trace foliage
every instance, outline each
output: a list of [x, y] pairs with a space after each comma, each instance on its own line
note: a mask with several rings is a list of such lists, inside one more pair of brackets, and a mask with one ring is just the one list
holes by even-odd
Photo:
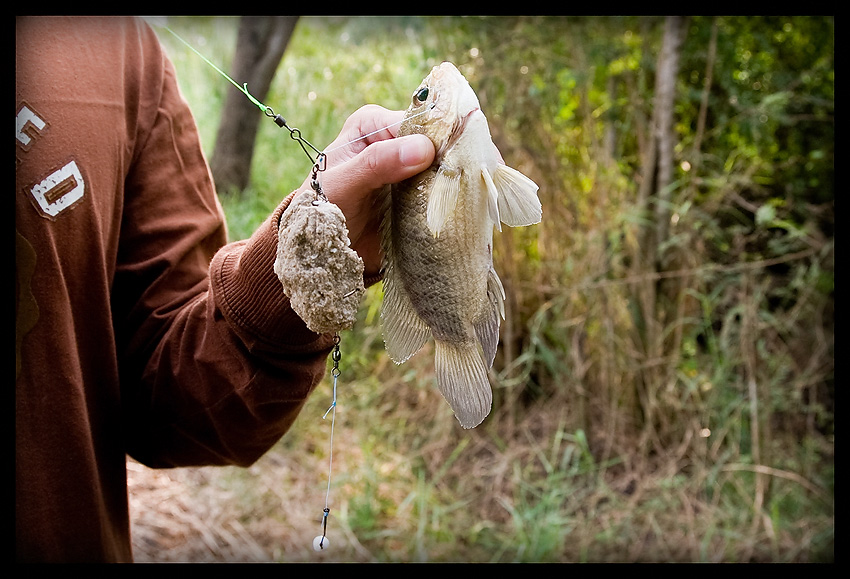
[[[649, 147], [655, 70], [664, 18], [458, 17], [301, 18], [266, 102], [319, 147], [334, 138], [346, 116], [368, 101], [399, 109], [433, 64], [452, 59], [475, 87], [504, 160], [540, 183], [544, 221], [498, 235], [493, 253], [510, 298], [492, 379], [496, 397], [492, 417], [474, 431], [461, 431], [435, 389], [431, 357], [426, 353], [397, 368], [384, 355], [377, 316], [381, 288], [370, 289], [354, 331], [343, 337], [344, 397], [340, 403], [335, 495], [343, 504], [340, 523], [355, 537], [340, 557], [358, 560], [607, 561], [831, 561], [834, 556], [834, 21], [825, 17], [691, 17], [682, 51], [675, 110], [676, 170], [669, 198], [670, 232], [659, 244], [658, 265], [650, 270], [638, 268], [640, 231], [651, 223], [636, 199]], [[245, 238], [309, 172], [310, 162], [276, 125], [261, 125], [249, 194], [240, 202], [224, 199], [232, 237]], [[223, 91], [232, 89], [164, 36], [208, 151]], [[234, 44], [232, 19], [172, 19], [176, 29], [225, 69]], [[327, 404], [320, 391], [309, 401], [298, 424], [273, 453], [322, 455], [327, 425], [312, 420]], [[641, 317], [636, 288], [648, 282], [654, 291], [655, 319]], [[645, 327], [653, 322], [661, 329], [658, 350], [647, 349]]]

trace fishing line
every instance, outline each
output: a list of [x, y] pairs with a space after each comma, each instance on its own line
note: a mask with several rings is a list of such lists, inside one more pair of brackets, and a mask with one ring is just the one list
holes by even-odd
[[[225, 72], [216, 65], [169, 27], [166, 25], [160, 25], [191, 50], [239, 90], [268, 117], [272, 119], [279, 127], [288, 129], [292, 139], [297, 141], [313, 164], [321, 166], [321, 160], [325, 155], [302, 136], [300, 130], [296, 128], [292, 128], [288, 126], [285, 118], [278, 114], [276, 114], [272, 108], [264, 104], [255, 97], [251, 95], [247, 88], [247, 83], [240, 85]], [[318, 155], [316, 159], [313, 158], [308, 148], [315, 152]], [[317, 170], [324, 170], [322, 167]]]
[[324, 156], [328, 154], [356, 142], [367, 138], [409, 120], [425, 114], [435, 107], [435, 103], [432, 103], [429, 107], [424, 110], [378, 129], [337, 146], [323, 152]]
[[[435, 103], [418, 113], [365, 134], [327, 150], [321, 151], [304, 138], [298, 128], [289, 127], [285, 118], [278, 114], [270, 107], [264, 104], [249, 92], [246, 83], [240, 85], [232, 78], [168, 26], [154, 19], [148, 21], [166, 30], [198, 56], [241, 92], [267, 116], [273, 120], [279, 127], [289, 130], [291, 138], [298, 143], [313, 165], [311, 180], [311, 186], [317, 195], [313, 205], [328, 201], [318, 180], [318, 174], [326, 169], [328, 154], [365, 139], [400, 124], [406, 120], [425, 114], [435, 107]], [[331, 413], [331, 426], [329, 446], [328, 480], [321, 524], [322, 533], [313, 539], [313, 547], [316, 552], [330, 547], [327, 537], [327, 522], [330, 510], [329, 503], [333, 464], [333, 440], [337, 402], [337, 384], [340, 373], [339, 364], [341, 357], [339, 345], [341, 339], [337, 332], [334, 337], [334, 345], [332, 353], [333, 367], [331, 373], [333, 380], [333, 396], [331, 405], [323, 416], [323, 420]], [[316, 155], [315, 159], [310, 151]]]
[[329, 504], [329, 500], [331, 484], [333, 460], [333, 439], [337, 401], [337, 381], [340, 374], [339, 363], [341, 356], [339, 347], [340, 339], [338, 332], [334, 337], [334, 347], [332, 355], [333, 367], [331, 372], [333, 379], [333, 392], [332, 403], [322, 418], [325, 419], [330, 412], [332, 416], [329, 449], [328, 481], [326, 493], [325, 506], [323, 510], [322, 523], [322, 534], [313, 539], [313, 549], [319, 551], [330, 545], [326, 537], [327, 525], [327, 519], [330, 511]]
[[[343, 148], [400, 124], [406, 120], [417, 117], [428, 112], [435, 107], [435, 102], [426, 109], [399, 121], [390, 124], [325, 151], [321, 151], [301, 135], [301, 131], [297, 128], [289, 127], [285, 118], [278, 114], [270, 107], [264, 104], [251, 94], [247, 88], [247, 83], [240, 85], [232, 78], [174, 31], [166, 25], [153, 21], [153, 23], [165, 29], [203, 60], [240, 91], [268, 117], [272, 119], [277, 125], [290, 131], [290, 137], [298, 143], [313, 165], [313, 180], [316, 181], [317, 173], [326, 169], [327, 155], [332, 152]], [[311, 154], [310, 149], [317, 155], [315, 160]], [[323, 197], [325, 196], [317, 189], [318, 196]]]
[[245, 94], [250, 101], [256, 105], [265, 113], [269, 108], [250, 94], [247, 89], [247, 82], [242, 87], [226, 73], [208, 59], [169, 27], [165, 25], [160, 25], [169, 32], [182, 43], [200, 57], [200, 58], [214, 69], [238, 89]]

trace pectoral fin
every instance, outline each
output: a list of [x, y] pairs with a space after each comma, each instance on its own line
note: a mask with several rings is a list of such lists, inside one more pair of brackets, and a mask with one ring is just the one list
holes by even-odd
[[491, 199], [495, 190], [497, 202], [497, 209], [499, 220], [509, 226], [524, 226], [539, 223], [542, 218], [542, 208], [537, 195], [538, 187], [533, 181], [515, 169], [502, 164], [498, 164], [491, 178], [485, 168], [483, 172]]
[[489, 413], [492, 405], [492, 392], [487, 375], [487, 370], [475, 342], [461, 343], [450, 343], [437, 340], [435, 344], [435, 367], [440, 391], [453, 410], [458, 420], [463, 428], [472, 428], [480, 424]]
[[460, 189], [461, 172], [442, 165], [438, 170], [434, 180], [428, 201], [426, 217], [429, 229], [434, 237], [438, 237], [449, 217], [456, 207]]

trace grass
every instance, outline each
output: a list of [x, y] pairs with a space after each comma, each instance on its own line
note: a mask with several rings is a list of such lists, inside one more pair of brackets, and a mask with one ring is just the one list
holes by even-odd
[[[832, 561], [834, 557], [833, 468], [811, 457], [830, 454], [831, 446], [811, 440], [803, 445], [777, 437], [775, 471], [755, 473], [749, 447], [749, 411], [734, 356], [739, 337], [713, 329], [714, 307], [727, 287], [714, 283], [712, 293], [693, 293], [701, 307], [692, 324], [705, 330], [708, 348], [685, 347], [671, 404], [695, 422], [675, 432], [681, 439], [663, 453], [636, 455], [631, 440], [601, 448], [596, 433], [602, 428], [626, 438], [630, 417], [617, 414], [625, 403], [612, 386], [630, 375], [612, 373], [631, 356], [620, 335], [622, 315], [596, 325], [562, 293], [545, 303], [530, 320], [527, 343], [512, 367], [493, 374], [497, 403], [489, 420], [473, 431], [462, 431], [436, 389], [429, 347], [403, 366], [395, 366], [384, 353], [379, 324], [380, 286], [369, 289], [355, 328], [342, 336], [341, 376], [338, 392], [328, 533], [333, 548], [317, 555], [309, 545], [318, 532], [327, 489], [329, 421], [321, 419], [332, 398], [328, 379], [310, 398], [291, 431], [252, 468], [183, 469], [151, 477], [147, 495], [141, 485], [135, 487], [134, 528], [137, 558], [144, 560], [408, 561], [555, 562], [692, 561]], [[403, 109], [411, 90], [442, 56], [417, 19], [305, 18], [299, 23], [266, 102], [319, 147], [333, 140], [348, 115], [366, 102]], [[241, 197], [222, 198], [232, 239], [246, 238], [308, 173], [311, 165], [295, 142], [272, 123], [261, 123], [249, 190]], [[160, 36], [177, 68], [181, 87], [197, 118], [206, 155], [210, 156], [224, 91], [236, 90], [164, 31]], [[235, 41], [235, 18], [172, 18], [169, 25], [226, 71]], [[571, 335], [584, 328], [608, 348], [610, 398], [601, 403], [586, 394], [593, 372], [575, 372]], [[623, 289], [612, 284], [588, 293], [586, 309], [623, 307]], [[525, 385], [539, 382], [538, 397], [522, 398]], [[181, 524], [189, 547], [173, 547]], [[165, 546], [170, 537], [172, 549], [150, 548], [158, 540]]]

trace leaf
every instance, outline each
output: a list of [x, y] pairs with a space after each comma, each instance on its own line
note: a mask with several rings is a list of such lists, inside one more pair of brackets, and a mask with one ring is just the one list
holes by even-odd
[[756, 225], [763, 225], [771, 222], [775, 219], [776, 215], [776, 208], [769, 204], [763, 204], [756, 212]]

